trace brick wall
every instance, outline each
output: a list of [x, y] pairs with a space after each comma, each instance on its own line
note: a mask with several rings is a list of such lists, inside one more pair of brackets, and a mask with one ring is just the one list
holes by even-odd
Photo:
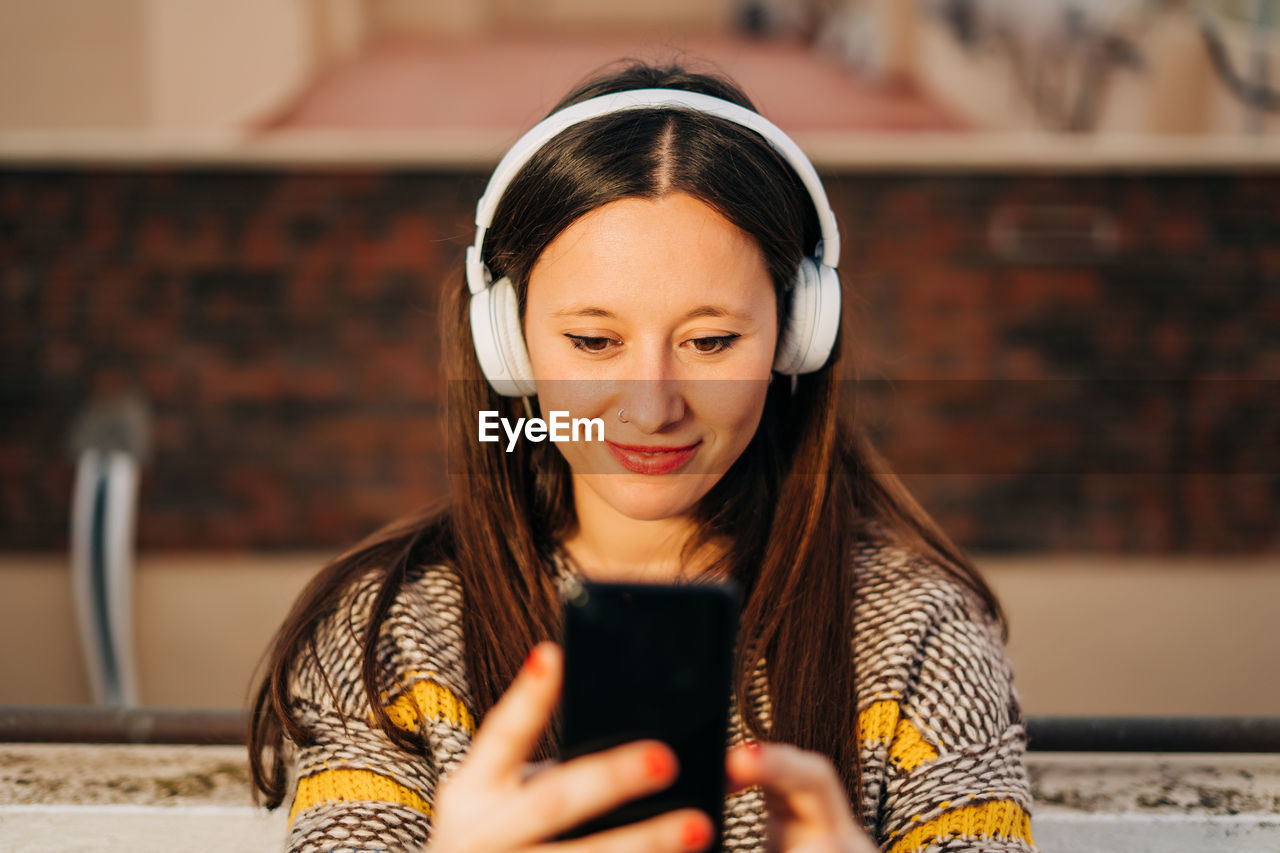
[[[0, 171], [0, 549], [64, 549], [74, 470], [67, 434], [86, 403], [137, 386], [153, 409], [153, 453], [143, 475], [138, 529], [141, 548], [340, 547], [445, 489], [439, 428], [444, 386], [435, 312], [441, 286], [460, 286], [460, 260], [485, 175], [371, 171]], [[837, 175], [828, 184], [845, 236], [846, 328], [859, 364], [857, 391], [881, 445], [922, 503], [967, 548], [1240, 552], [1280, 547], [1280, 425], [1275, 382], [1280, 369], [1280, 174], [1181, 174], [1160, 175]]]

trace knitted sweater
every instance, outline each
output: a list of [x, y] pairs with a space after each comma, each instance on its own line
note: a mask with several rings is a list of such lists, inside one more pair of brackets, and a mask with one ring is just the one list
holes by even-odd
[[[920, 851], [1035, 851], [1030, 828], [1031, 797], [1024, 761], [1025, 737], [1018, 697], [997, 628], [976, 595], [921, 556], [882, 541], [860, 541], [851, 552], [857, 574], [852, 649], [855, 659], [864, 807], [869, 834], [889, 853]], [[290, 749], [294, 795], [287, 839], [287, 853], [420, 850], [430, 835], [433, 795], [440, 781], [460, 766], [477, 726], [461, 651], [463, 594], [457, 576], [446, 566], [427, 566], [408, 579], [383, 628], [379, 658], [393, 688], [384, 698], [391, 721], [415, 732], [420, 714], [426, 725], [430, 757], [421, 759], [398, 748], [376, 727], [360, 681], [361, 639], [377, 586], [373, 577], [351, 585], [334, 615], [317, 632], [317, 656], [303, 656], [292, 682], [292, 699], [302, 721], [317, 732], [315, 745]], [[759, 852], [765, 849], [764, 795], [754, 787], [725, 798], [724, 849]], [[768, 727], [769, 703], [762, 659], [749, 694]], [[741, 716], [734, 700], [728, 734], [731, 744], [746, 738]], [[562, 580], [572, 572], [559, 557], [555, 564]], [[331, 692], [316, 665], [325, 668]]]

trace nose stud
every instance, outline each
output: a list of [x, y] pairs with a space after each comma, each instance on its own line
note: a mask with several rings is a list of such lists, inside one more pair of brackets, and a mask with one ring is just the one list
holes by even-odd
[[623, 423], [630, 423], [622, 416], [624, 409], [620, 409], [618, 413], [618, 419]]

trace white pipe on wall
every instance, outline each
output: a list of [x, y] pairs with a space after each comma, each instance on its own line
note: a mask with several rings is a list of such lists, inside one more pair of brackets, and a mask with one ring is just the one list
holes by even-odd
[[133, 545], [138, 487], [138, 465], [136, 459], [124, 451], [87, 448], [79, 458], [73, 498], [71, 538], [73, 590], [80, 639], [95, 701], [101, 704], [129, 706], [138, 705], [138, 686], [132, 607], [134, 562]]

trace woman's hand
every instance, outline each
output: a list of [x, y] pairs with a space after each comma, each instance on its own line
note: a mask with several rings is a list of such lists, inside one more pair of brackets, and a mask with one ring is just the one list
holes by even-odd
[[713, 823], [705, 813], [694, 809], [677, 810], [636, 823], [568, 841], [550, 842], [555, 835], [631, 799], [665, 788], [675, 780], [677, 772], [675, 753], [659, 741], [637, 741], [547, 767], [531, 774], [526, 763], [558, 701], [563, 673], [562, 651], [554, 642], [536, 645], [510, 687], [487, 714], [462, 765], [437, 790], [429, 849], [430, 853], [456, 853], [537, 850], [546, 853], [622, 853], [628, 851], [690, 851], [704, 849], [711, 841]]
[[727, 756], [726, 763], [730, 790], [735, 791], [757, 784], [764, 790], [769, 819], [770, 849], [787, 853], [879, 853], [879, 848], [855, 821], [847, 799], [847, 795], [834, 767], [826, 756], [786, 744], [754, 742], [733, 747]]

